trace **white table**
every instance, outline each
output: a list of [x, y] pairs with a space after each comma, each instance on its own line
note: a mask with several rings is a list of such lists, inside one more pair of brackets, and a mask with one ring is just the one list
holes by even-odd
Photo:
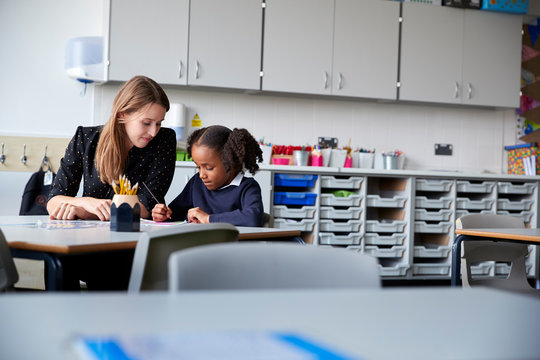
[[[110, 222], [90, 221], [67, 221], [49, 220], [48, 216], [0, 216], [0, 227], [11, 249], [14, 256], [35, 259], [45, 260], [47, 268], [47, 290], [60, 290], [63, 276], [62, 261], [63, 256], [78, 254], [112, 251], [134, 251], [141, 232], [120, 232], [110, 231]], [[239, 240], [273, 240], [284, 239], [289, 240], [300, 235], [300, 231], [283, 229], [248, 227], [238, 227], [239, 233]], [[163, 226], [183, 226], [181, 225], [148, 225], [141, 223], [141, 231], [151, 231], [163, 228]]]
[[366, 359], [469, 359], [473, 358], [494, 359], [531, 359], [540, 357], [540, 303], [539, 298], [486, 289], [428, 288], [392, 289], [378, 290], [237, 291], [189, 292], [174, 294], [159, 292], [130, 295], [123, 293], [46, 293], [6, 294], [0, 297], [0, 354], [3, 359], [66, 359], [71, 338], [76, 335], [120, 335], [207, 331], [256, 330], [292, 331], [344, 352]]

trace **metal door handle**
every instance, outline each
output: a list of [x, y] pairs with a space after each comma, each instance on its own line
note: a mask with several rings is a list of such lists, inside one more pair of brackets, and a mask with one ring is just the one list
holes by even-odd
[[471, 99], [472, 97], [472, 91], [473, 91], [471, 83], [468, 83], [468, 99]]
[[326, 72], [324, 72], [324, 89], [327, 89], [328, 85], [328, 73]]
[[338, 90], [341, 90], [342, 88], [342, 79], [343, 81], [342, 73], [339, 72], [338, 75]]
[[459, 84], [456, 80], [455, 85], [455, 87], [454, 98], [458, 98], [459, 94]]
[[198, 79], [199, 77], [200, 65], [198, 61], [196, 61], [196, 71], [195, 78]]

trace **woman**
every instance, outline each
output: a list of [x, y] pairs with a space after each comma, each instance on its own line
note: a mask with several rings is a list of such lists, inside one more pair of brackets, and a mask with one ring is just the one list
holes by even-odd
[[[149, 218], [156, 201], [152, 193], [162, 203], [174, 175], [176, 140], [174, 130], [166, 128], [161, 129], [161, 124], [169, 107], [169, 101], [163, 89], [153, 80], [143, 76], [136, 76], [124, 84], [118, 93], [113, 103], [112, 115], [104, 126], [84, 127], [80, 126], [68, 146], [53, 184], [47, 207], [51, 219], [97, 219], [105, 221], [110, 219], [111, 200], [114, 194], [111, 184], [125, 174], [132, 184], [139, 183], [138, 196], [141, 207], [141, 217]], [[82, 197], [76, 197], [81, 179], [85, 179]], [[143, 182], [151, 190], [152, 194], [142, 184]]]

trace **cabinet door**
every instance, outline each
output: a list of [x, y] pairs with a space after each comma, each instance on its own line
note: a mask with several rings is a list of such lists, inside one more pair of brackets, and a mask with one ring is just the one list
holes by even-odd
[[334, 0], [267, 0], [265, 14], [263, 64], [263, 72], [262, 89], [270, 91], [282, 91], [299, 93], [322, 94], [331, 94], [332, 47], [333, 35], [333, 22]]
[[461, 103], [463, 24], [464, 11], [460, 9], [405, 2], [403, 6], [402, 36], [400, 66], [400, 79], [399, 100], [450, 103]]
[[336, 0], [335, 9], [334, 53], [333, 72], [333, 94], [337, 95], [396, 100], [396, 91], [398, 64], [399, 32], [399, 2], [372, 0]]
[[520, 85], [521, 53], [521, 34], [522, 20], [521, 16], [465, 10], [463, 77], [463, 103], [468, 104], [507, 107], [519, 107]]
[[187, 84], [187, 48], [188, 34], [189, 0], [111, 0], [109, 59], [109, 80], [125, 81], [136, 75], [146, 75], [161, 84]]
[[260, 90], [261, 51], [262, 31], [262, 2], [255, 0], [192, 0], [190, 13], [189, 80], [190, 85], [223, 87]]

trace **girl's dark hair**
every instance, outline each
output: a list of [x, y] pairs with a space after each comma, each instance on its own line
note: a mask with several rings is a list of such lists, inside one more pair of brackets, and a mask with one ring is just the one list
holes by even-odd
[[205, 146], [215, 151], [220, 154], [223, 165], [227, 174], [238, 173], [246, 169], [253, 174], [259, 169], [258, 162], [262, 162], [262, 152], [258, 143], [248, 131], [244, 128], [231, 130], [225, 126], [215, 125], [195, 130], [189, 137], [187, 143], [187, 151], [190, 157], [193, 145], [201, 146]]

